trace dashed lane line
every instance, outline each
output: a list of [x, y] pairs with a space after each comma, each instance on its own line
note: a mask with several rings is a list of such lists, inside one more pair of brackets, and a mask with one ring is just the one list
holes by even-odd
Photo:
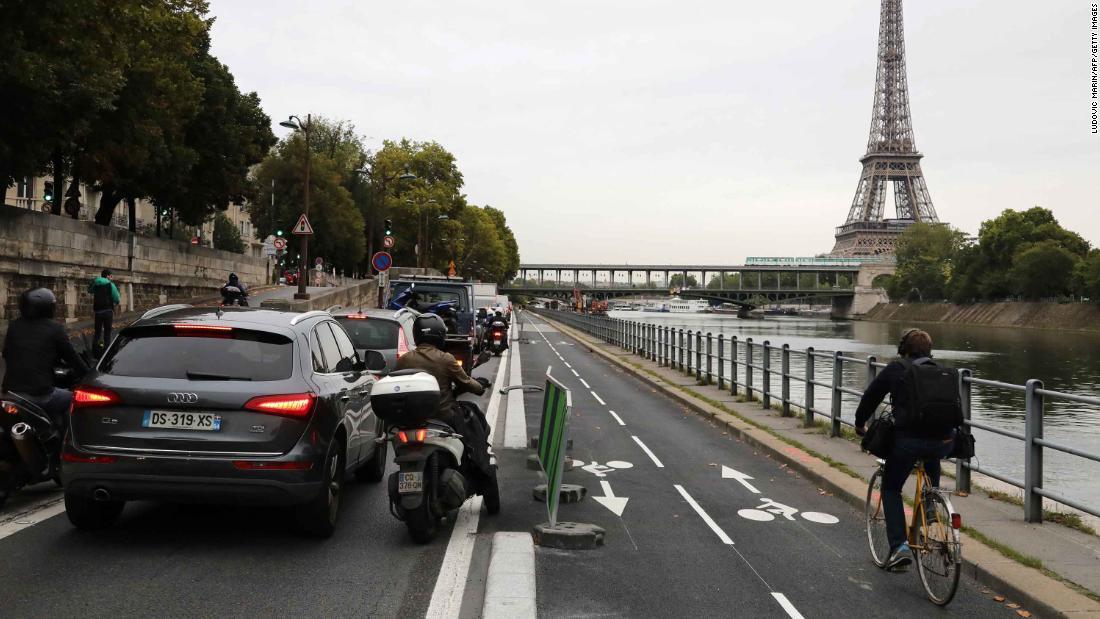
[[[564, 362], [564, 359], [563, 361], [564, 365], [568, 368], [572, 369], [572, 367], [568, 362]], [[560, 358], [560, 355], [559, 356]]]
[[626, 424], [625, 423], [615, 411], [611, 410], [609, 410], [610, 415], [617, 421], [620, 426], [625, 426]]
[[581, 377], [580, 381], [585, 388], [587, 388], [591, 389], [591, 386], [582, 378]]
[[[733, 541], [717, 524], [709, 515], [681, 485], [674, 485], [675, 488], [693, 509], [708, 526], [719, 538], [725, 545], [734, 545]], [[638, 437], [634, 437], [636, 441]]]
[[571, 371], [575, 376], [579, 378], [580, 375], [579, 374], [575, 369], [571, 369]]
[[600, 405], [606, 406], [606, 402], [602, 400], [599, 395], [595, 392], [594, 391], [590, 391], [591, 395], [600, 403]]
[[641, 449], [645, 452], [658, 468], [664, 468], [664, 466], [661, 462], [647, 446], [636, 436], [632, 435], [632, 439], [638, 444]]
[[803, 615], [799, 612], [789, 600], [782, 593], [776, 592], [771, 592], [773, 597], [787, 613], [792, 619], [804, 619]]

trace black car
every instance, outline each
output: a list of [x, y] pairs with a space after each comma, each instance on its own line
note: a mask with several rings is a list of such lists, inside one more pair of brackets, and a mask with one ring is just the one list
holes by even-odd
[[129, 500], [276, 505], [293, 505], [303, 529], [318, 536], [331, 535], [336, 522], [346, 471], [365, 481], [381, 481], [386, 464], [386, 443], [374, 441], [383, 432], [370, 407], [370, 391], [375, 381], [341, 326], [326, 312], [295, 313], [258, 309], [169, 306], [152, 310], [121, 331], [89, 377], [75, 388], [70, 430], [61, 457], [67, 516], [77, 528], [98, 528], [112, 524]]

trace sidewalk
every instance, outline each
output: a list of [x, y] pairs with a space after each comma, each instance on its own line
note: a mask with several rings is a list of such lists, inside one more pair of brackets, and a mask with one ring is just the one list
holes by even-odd
[[[998, 592], [1051, 614], [1100, 617], [1100, 537], [1052, 523], [1030, 524], [1023, 520], [1022, 507], [992, 499], [976, 487], [971, 496], [952, 495], [952, 502], [964, 521], [964, 572]], [[744, 401], [743, 394], [732, 396], [728, 390], [698, 384], [694, 378], [585, 335], [542, 314], [560, 330], [589, 345], [593, 352], [605, 357], [687, 407], [712, 418], [725, 431], [740, 433], [742, 439], [759, 447], [767, 455], [786, 462], [790, 468], [822, 485], [823, 489], [859, 507], [864, 505], [868, 480], [875, 469], [875, 459], [848, 440], [831, 438], [819, 428], [803, 428], [801, 417], [781, 417], [778, 411], [765, 409], [758, 403]], [[942, 485], [952, 487], [953, 481], [945, 476]], [[912, 478], [906, 491], [911, 494]]]

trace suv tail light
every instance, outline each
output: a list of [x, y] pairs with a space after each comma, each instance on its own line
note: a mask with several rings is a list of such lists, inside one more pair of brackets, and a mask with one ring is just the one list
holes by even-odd
[[300, 394], [292, 394], [254, 397], [244, 404], [244, 409], [264, 413], [297, 418], [302, 418], [307, 416], [312, 412], [316, 397], [311, 393], [302, 393]]
[[399, 328], [398, 332], [398, 336], [397, 357], [400, 358], [405, 354], [409, 352], [409, 348], [406, 336], [405, 335], [404, 330]]
[[119, 395], [113, 391], [105, 389], [100, 389], [84, 386], [79, 386], [74, 389], [73, 394], [72, 406], [74, 410], [79, 409], [91, 408], [114, 405], [120, 403], [121, 399]]

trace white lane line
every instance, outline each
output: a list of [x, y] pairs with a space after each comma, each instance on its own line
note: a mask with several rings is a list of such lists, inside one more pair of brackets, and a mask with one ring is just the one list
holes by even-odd
[[552, 365], [548, 365], [547, 368], [546, 374], [548, 375], [550, 374], [552, 369]]
[[16, 513], [3, 515], [0, 524], [0, 540], [62, 513], [65, 511], [63, 495], [59, 492], [49, 498], [29, 506]]
[[615, 411], [611, 410], [608, 411], [618, 423], [621, 427], [626, 425], [625, 423]]
[[459, 511], [440, 569], [426, 616], [453, 619], [458, 619], [467, 582], [471, 559], [476, 539], [479, 516], [482, 504], [482, 496], [476, 496], [464, 504]]
[[572, 367], [568, 362], [564, 362], [564, 359], [563, 362], [566, 367], [571, 369]]
[[491, 555], [486, 584], [485, 596], [481, 618], [486, 619], [536, 618], [537, 614], [536, 609], [536, 580], [534, 548], [530, 534], [525, 532], [498, 532], [493, 535]]
[[591, 389], [590, 385], [583, 379], [580, 379], [580, 381], [585, 388], [587, 388]]
[[[481, 496], [476, 496], [464, 504], [459, 511], [433, 591], [427, 616], [454, 619], [459, 617], [474, 548], [482, 502]], [[489, 443], [493, 445], [493, 431], [496, 425], [501, 399], [498, 388], [494, 388], [485, 412], [490, 431]], [[504, 377], [505, 370], [511, 351], [507, 349], [501, 356], [494, 386], [499, 386]]]
[[[528, 444], [527, 435], [527, 424], [525, 414], [524, 395], [522, 389], [512, 389], [508, 394], [505, 424], [505, 433], [503, 447], [511, 449], [526, 449]], [[521, 360], [521, 351], [518, 347], [512, 350], [509, 373], [509, 386], [522, 385]]]
[[694, 510], [719, 538], [725, 545], [734, 545], [733, 541], [685, 490], [682, 486], [678, 485], [673, 485]]
[[606, 402], [604, 401], [594, 391], [590, 391], [591, 395], [602, 405], [606, 406]]
[[803, 615], [799, 612], [789, 600], [782, 593], [776, 592], [772, 592], [772, 595], [792, 619], [804, 619]]
[[636, 436], [632, 435], [632, 439], [638, 444], [641, 449], [645, 452], [658, 468], [664, 468], [664, 466], [661, 462], [647, 446]]
[[579, 374], [575, 369], [571, 369], [571, 371], [575, 376], [579, 378]]

